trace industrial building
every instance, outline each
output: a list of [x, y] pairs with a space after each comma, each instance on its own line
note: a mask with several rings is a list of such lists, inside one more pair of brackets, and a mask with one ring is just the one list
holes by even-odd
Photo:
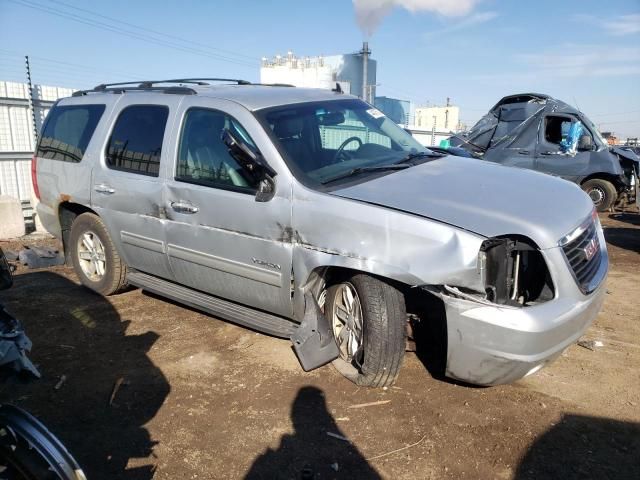
[[411, 102], [407, 100], [403, 100], [384, 96], [379, 96], [374, 98], [374, 106], [381, 111], [388, 117], [396, 123], [405, 126], [409, 126], [411, 122]]
[[428, 130], [434, 129], [441, 131], [455, 132], [459, 130], [460, 116], [459, 107], [450, 105], [448, 98], [446, 106], [436, 106], [416, 107], [414, 114], [414, 123], [415, 127]]
[[357, 96], [371, 103], [375, 97], [376, 75], [377, 62], [369, 57], [371, 52], [366, 41], [361, 51], [356, 53], [326, 56], [304, 57], [297, 57], [293, 52], [289, 51], [286, 56], [277, 55], [271, 59], [263, 57], [260, 72], [260, 82], [270, 84], [288, 84], [300, 87], [334, 89], [337, 82], [344, 92]]
[[28, 83], [21, 83], [0, 81], [0, 195], [13, 197], [21, 201], [25, 219], [28, 223], [33, 221], [35, 202], [32, 191], [30, 165], [35, 147], [36, 136], [50, 108], [58, 98], [69, 96], [73, 93], [73, 89], [40, 85], [33, 85], [31, 100]]

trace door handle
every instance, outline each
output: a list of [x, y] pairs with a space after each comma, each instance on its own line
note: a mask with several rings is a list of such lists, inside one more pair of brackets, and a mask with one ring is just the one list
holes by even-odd
[[558, 154], [558, 152], [553, 152], [547, 151], [545, 152], [540, 152], [540, 155], [546, 156], [555, 155], [553, 154]]
[[171, 208], [178, 213], [193, 214], [197, 213], [199, 210], [199, 208], [189, 202], [181, 201], [171, 201], [170, 204]]
[[104, 194], [109, 195], [115, 193], [115, 189], [114, 189], [108, 185], [104, 184], [96, 184], [98, 185], [94, 185], [94, 190], [95, 192]]
[[525, 150], [519, 150], [517, 153], [521, 155], [529, 155], [530, 153], [529, 151]]

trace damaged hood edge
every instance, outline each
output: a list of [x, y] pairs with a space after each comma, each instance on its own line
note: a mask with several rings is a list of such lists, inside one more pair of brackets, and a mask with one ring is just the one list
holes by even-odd
[[487, 238], [504, 235], [523, 235], [531, 239], [542, 249], [557, 247], [559, 240], [588, 218], [593, 208], [592, 200], [576, 185], [558, 178], [524, 169], [503, 166], [491, 162], [452, 156], [442, 158], [354, 185], [335, 190], [330, 194], [404, 212], [452, 226]]

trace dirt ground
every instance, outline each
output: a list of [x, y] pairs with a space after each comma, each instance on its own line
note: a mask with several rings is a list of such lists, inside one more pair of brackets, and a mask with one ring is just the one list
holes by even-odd
[[[584, 337], [604, 343], [593, 351], [574, 344], [551, 366], [512, 385], [480, 389], [431, 376], [427, 358], [408, 352], [397, 386], [384, 390], [361, 389], [344, 379], [329, 365], [307, 374], [301, 370], [289, 342], [258, 334], [136, 290], [105, 299], [80, 286], [71, 268], [57, 267], [45, 270], [18, 269], [13, 288], [0, 293], [0, 301], [22, 321], [34, 345], [31, 357], [43, 373], [42, 380], [12, 380], [0, 385], [0, 402], [11, 402], [32, 411], [56, 433], [82, 465], [89, 479], [364, 478], [414, 479], [465, 478], [531, 479], [544, 478], [640, 478], [640, 214], [602, 214], [612, 264], [605, 307]], [[24, 242], [0, 242], [2, 248], [17, 248]], [[387, 402], [357, 409], [354, 405], [381, 401]], [[117, 380], [123, 381], [110, 403]], [[66, 381], [54, 389], [64, 374]]]

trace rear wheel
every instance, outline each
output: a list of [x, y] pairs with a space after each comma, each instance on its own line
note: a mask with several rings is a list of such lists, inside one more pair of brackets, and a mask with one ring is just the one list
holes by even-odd
[[596, 178], [587, 181], [582, 185], [582, 189], [589, 195], [598, 211], [601, 212], [608, 211], [614, 204], [617, 199], [617, 191], [614, 185], [610, 182], [603, 179]]
[[406, 343], [406, 309], [403, 294], [391, 285], [365, 274], [356, 274], [342, 282], [332, 286], [326, 291], [325, 311], [341, 356], [334, 361], [334, 366], [347, 378], [358, 385], [374, 387], [391, 386], [398, 376], [404, 356]]
[[126, 285], [126, 267], [120, 257], [102, 220], [97, 216], [91, 213], [85, 213], [78, 216], [74, 221], [72, 225], [69, 243], [74, 269], [82, 284], [103, 295], [111, 295], [123, 289]]

